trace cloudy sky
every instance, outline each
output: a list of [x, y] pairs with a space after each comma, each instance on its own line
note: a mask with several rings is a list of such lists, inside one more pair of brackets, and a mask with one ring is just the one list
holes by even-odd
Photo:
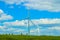
[[0, 34], [7, 34], [11, 33], [16, 34], [22, 34], [20, 33], [24, 34], [28, 33], [28, 22], [27, 17], [29, 12], [30, 19], [29, 23], [30, 33], [32, 35], [60, 35], [60, 0], [0, 0]]

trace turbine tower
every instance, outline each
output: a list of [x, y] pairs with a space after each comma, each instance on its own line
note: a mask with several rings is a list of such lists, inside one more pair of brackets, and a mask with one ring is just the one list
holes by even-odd
[[30, 26], [29, 28], [30, 24], [29, 25], [30, 18], [30, 14], [28, 10], [28, 17], [27, 15], [28, 25], [27, 23], [28, 29], [28, 34], [30, 34]]

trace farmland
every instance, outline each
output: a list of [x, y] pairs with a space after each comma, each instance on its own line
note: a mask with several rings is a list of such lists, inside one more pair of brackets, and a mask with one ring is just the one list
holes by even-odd
[[29, 35], [31, 36], [25, 35], [0, 35], [0, 40], [60, 40], [60, 36], [33, 36]]

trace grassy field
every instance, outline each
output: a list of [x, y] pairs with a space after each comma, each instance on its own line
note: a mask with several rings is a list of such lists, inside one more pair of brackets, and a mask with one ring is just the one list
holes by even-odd
[[33, 36], [21, 35], [0, 35], [0, 40], [60, 40], [60, 36]]

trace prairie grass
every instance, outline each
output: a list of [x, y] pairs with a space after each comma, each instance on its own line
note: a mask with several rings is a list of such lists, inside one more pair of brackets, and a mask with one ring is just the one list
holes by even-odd
[[60, 40], [60, 36], [37, 36], [25, 35], [0, 35], [0, 40]]

